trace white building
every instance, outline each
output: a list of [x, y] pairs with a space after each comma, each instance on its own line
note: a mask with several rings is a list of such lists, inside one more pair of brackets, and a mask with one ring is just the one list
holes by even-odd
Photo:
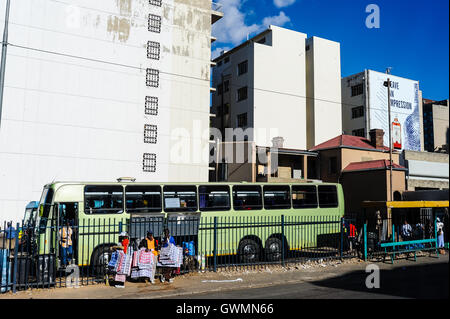
[[[0, 220], [19, 219], [29, 201], [39, 199], [43, 185], [55, 180], [94, 181], [112, 181], [121, 176], [133, 176], [139, 181], [208, 181], [208, 139], [210, 95], [211, 25], [223, 15], [212, 8], [211, 0], [107, 0], [97, 1], [87, 0], [59, 1], [37, 0], [10, 1], [9, 34], [4, 95], [0, 125]], [[6, 1], [0, 1], [0, 34], [3, 34]]]
[[[389, 122], [393, 123], [392, 137], [394, 142], [392, 146], [399, 150], [407, 150], [420, 151], [424, 149], [423, 134], [423, 128], [422, 93], [419, 88], [419, 82], [412, 80], [370, 70], [365, 71], [342, 79], [342, 125], [344, 134], [369, 138], [369, 132], [373, 129], [381, 129], [386, 133], [384, 137], [384, 145], [389, 146]], [[392, 83], [390, 88], [391, 100], [391, 120], [388, 119], [388, 98], [387, 87], [383, 84], [389, 79]]]
[[[216, 116], [213, 126], [219, 128], [254, 128], [254, 135], [247, 136], [249, 141], [253, 141], [259, 146], [272, 146], [273, 137], [283, 137], [284, 147], [303, 150], [341, 134], [340, 44], [315, 37], [308, 39], [306, 34], [274, 26], [270, 26], [267, 30], [213, 60], [218, 64], [213, 70], [213, 86], [217, 88], [212, 100], [213, 112]], [[225, 113], [222, 118], [222, 104]]]
[[[306, 34], [270, 25], [268, 29], [249, 40], [214, 59], [216, 65], [213, 70], [213, 86], [217, 89], [212, 98], [212, 111], [215, 115], [212, 121], [212, 126], [219, 129], [226, 140], [230, 143], [230, 137], [225, 137], [224, 129], [230, 128], [234, 129], [241, 128], [247, 134], [234, 137], [236, 142], [243, 141], [254, 144], [254, 149], [271, 147], [274, 138], [282, 137], [282, 148], [292, 150], [285, 156], [308, 155], [292, 151], [307, 150], [342, 133], [341, 120], [341, 88], [340, 43], [314, 37], [308, 39]], [[299, 167], [295, 168], [295, 158], [291, 160], [290, 169], [284, 176], [292, 178], [301, 176], [306, 179], [306, 156], [302, 163], [297, 163]], [[255, 172], [243, 175], [254, 177], [250, 180], [257, 180]], [[228, 175], [229, 180], [235, 179]], [[236, 179], [242, 178], [242, 173]], [[257, 169], [254, 165], [253, 172]], [[234, 171], [230, 167], [229, 172]]]

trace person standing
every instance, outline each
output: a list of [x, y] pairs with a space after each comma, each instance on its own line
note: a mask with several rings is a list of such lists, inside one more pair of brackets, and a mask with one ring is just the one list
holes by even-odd
[[437, 247], [439, 248], [439, 252], [442, 254], [445, 254], [444, 245], [444, 223], [441, 222], [439, 217], [435, 220], [437, 221], [436, 225], [437, 231]]
[[158, 261], [159, 247], [158, 248], [159, 243], [158, 242], [153, 236], [153, 231], [149, 230], [146, 237], [141, 242], [139, 246], [139, 248], [145, 248], [147, 252], [148, 251], [151, 251], [153, 254], [153, 261], [152, 272], [150, 280], [153, 285], [155, 283], [154, 279], [156, 270], [156, 266]]
[[406, 219], [404, 222], [404, 223], [401, 228], [401, 234], [403, 241], [409, 241], [411, 240], [412, 232], [412, 228], [410, 224], [409, 225]]
[[66, 221], [64, 226], [59, 230], [60, 239], [60, 243], [62, 255], [62, 265], [65, 266], [69, 263], [68, 262], [67, 258], [70, 254], [71, 257], [73, 252], [72, 249], [72, 236], [73, 232], [69, 222], [70, 221]]

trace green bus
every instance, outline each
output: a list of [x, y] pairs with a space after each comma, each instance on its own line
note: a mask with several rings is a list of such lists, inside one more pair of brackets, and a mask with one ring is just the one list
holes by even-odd
[[[138, 183], [131, 181], [120, 181], [111, 183], [87, 182], [55, 182], [44, 187], [39, 206], [39, 215], [36, 228], [39, 254], [53, 254], [60, 257], [59, 231], [64, 223], [70, 220], [77, 232], [73, 246], [78, 266], [104, 264], [108, 257], [110, 247], [117, 244], [120, 231], [120, 224], [129, 226], [130, 219], [136, 216], [164, 221], [171, 219], [178, 223], [184, 219], [197, 218], [201, 226], [193, 232], [199, 243], [197, 250], [199, 255], [210, 257], [214, 249], [218, 256], [239, 255], [246, 261], [254, 261], [265, 255], [274, 260], [279, 259], [282, 244], [289, 250], [298, 250], [316, 245], [319, 237], [340, 232], [339, 224], [334, 223], [327, 227], [319, 227], [305, 223], [297, 223], [303, 218], [344, 217], [344, 198], [341, 184], [327, 183], [220, 183]], [[284, 225], [278, 223], [282, 216]], [[214, 225], [218, 220], [221, 227]]]

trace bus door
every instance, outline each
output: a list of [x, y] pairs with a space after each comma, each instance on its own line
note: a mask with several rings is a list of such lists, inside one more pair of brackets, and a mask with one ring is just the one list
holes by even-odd
[[63, 203], [57, 203], [58, 212], [58, 216], [56, 220], [57, 252], [57, 257], [61, 266], [67, 266], [73, 262], [78, 263], [78, 239], [79, 235], [78, 226], [78, 208], [79, 206], [77, 202], [65, 202]]

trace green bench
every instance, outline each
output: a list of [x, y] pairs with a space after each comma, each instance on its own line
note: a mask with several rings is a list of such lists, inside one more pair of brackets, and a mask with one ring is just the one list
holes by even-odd
[[[439, 250], [437, 247], [437, 243], [436, 239], [427, 239], [423, 240], [416, 240], [412, 241], [396, 242], [382, 243], [379, 245], [383, 248], [385, 253], [383, 261], [384, 262], [387, 255], [391, 255], [391, 259], [392, 265], [394, 262], [395, 254], [408, 253], [414, 252], [414, 261], [416, 261], [417, 257], [416, 255], [417, 251], [431, 250], [435, 250], [439, 259]], [[431, 244], [431, 247], [415, 248], [411, 249], [407, 247], [402, 249], [397, 249], [403, 246], [409, 246], [422, 245]], [[388, 251], [388, 248], [392, 248], [392, 250]]]

